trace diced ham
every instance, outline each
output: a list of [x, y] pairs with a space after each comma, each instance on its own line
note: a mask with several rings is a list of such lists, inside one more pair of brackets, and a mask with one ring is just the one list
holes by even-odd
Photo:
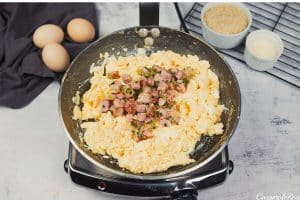
[[[104, 112], [111, 111], [115, 117], [124, 116], [128, 122], [133, 123], [136, 128], [142, 133], [140, 138], [136, 134], [134, 137], [138, 141], [152, 137], [153, 137], [153, 130], [156, 126], [152, 122], [156, 120], [163, 126], [169, 126], [173, 123], [179, 124], [179, 114], [172, 110], [172, 106], [175, 104], [174, 99], [178, 92], [182, 93], [186, 91], [186, 85], [184, 79], [188, 77], [186, 74], [192, 70], [185, 71], [177, 69], [169, 69], [167, 70], [155, 64], [151, 69], [143, 68], [142, 75], [138, 81], [133, 81], [129, 74], [125, 74], [121, 75], [122, 81], [116, 79], [110, 86], [110, 90], [114, 96], [114, 100], [104, 100], [101, 104], [101, 111]], [[115, 71], [108, 74], [108, 76], [114, 79], [120, 78], [119, 72]], [[153, 74], [154, 71], [157, 74]]]
[[161, 76], [163, 81], [170, 82], [172, 79], [172, 74], [164, 70], [161, 71]]
[[123, 95], [125, 94], [119, 93], [114, 96], [118, 99], [124, 99], [125, 96]]
[[136, 111], [136, 101], [135, 103], [134, 99], [129, 99], [125, 104], [125, 106], [124, 107], [126, 112], [130, 114], [134, 114]]
[[128, 122], [132, 122], [133, 118], [133, 115], [132, 114], [128, 114], [127, 113], [126, 118]]
[[167, 93], [167, 102], [170, 104], [173, 100], [175, 96], [177, 93], [177, 91], [175, 90], [168, 90]]
[[101, 112], [105, 112], [109, 111], [110, 105], [110, 101], [108, 100], [104, 100], [103, 102], [102, 100], [101, 107]]
[[118, 98], [114, 99], [113, 104], [116, 108], [121, 108], [125, 106], [125, 101], [120, 99], [116, 99]]
[[152, 91], [150, 87], [144, 87], [143, 89], [143, 93], [151, 94]]
[[137, 112], [141, 113], [146, 112], [146, 105], [144, 104], [137, 104], [136, 108]]
[[140, 82], [135, 82], [133, 83], [132, 84], [132, 89], [137, 90], [141, 89], [140, 88]]
[[151, 98], [150, 94], [144, 93], [145, 92], [141, 93], [140, 93], [138, 97], [137, 102], [142, 103], [150, 103], [151, 102]]
[[176, 91], [175, 89], [171, 90], [168, 90], [167, 92], [167, 96], [175, 96], [177, 92]]
[[151, 103], [152, 103], [156, 104], [158, 101], [158, 97], [152, 97], [151, 99]]
[[147, 130], [143, 132], [143, 136], [144, 135], [148, 138], [154, 137], [153, 136], [153, 135], [152, 131], [148, 130]]
[[153, 90], [152, 89], [151, 94], [153, 97], [158, 97], [159, 93], [157, 90]]
[[167, 96], [167, 99], [166, 99], [169, 104], [171, 104], [174, 98], [174, 96]]
[[152, 121], [151, 117], [146, 117], [145, 122], [146, 123], [148, 123]]
[[159, 90], [163, 91], [167, 90], [168, 86], [164, 81], [160, 81], [159, 86], [158, 84], [157, 90]]
[[137, 120], [141, 122], [145, 120], [146, 118], [146, 113], [138, 113], [137, 116]]
[[146, 82], [148, 82], [146, 78], [144, 77], [143, 76], [140, 80], [140, 84], [142, 88], [143, 87], [147, 86], [148, 83]]
[[152, 117], [156, 116], [155, 115], [155, 112], [156, 108], [154, 104], [153, 103], [149, 105], [147, 109], [147, 116]]
[[127, 84], [131, 82], [131, 76], [128, 74], [123, 74], [121, 77], [124, 83]]
[[153, 86], [155, 82], [154, 83], [154, 79], [150, 77], [150, 78], [147, 79], [147, 83], [149, 86]]

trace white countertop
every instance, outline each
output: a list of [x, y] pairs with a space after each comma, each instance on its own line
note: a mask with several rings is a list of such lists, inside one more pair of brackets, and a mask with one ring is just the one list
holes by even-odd
[[[265, 195], [287, 194], [291, 193], [300, 199], [300, 90], [264, 73], [257, 72], [250, 69], [245, 65], [226, 56], [237, 77], [240, 85], [242, 97], [242, 112], [239, 125], [229, 144], [230, 159], [235, 163], [234, 171], [222, 185], [199, 192], [199, 199], [255, 199], [258, 193]], [[71, 181], [63, 169], [63, 162], [67, 158], [68, 140], [58, 115], [58, 96], [59, 84], [53, 82], [29, 105], [24, 108], [16, 110], [0, 107], [0, 200], [29, 200], [40, 199], [59, 200], [70, 199], [74, 200], [91, 199], [120, 199], [104, 195], [100, 192], [76, 185]], [[103, 35], [125, 27], [138, 25], [138, 4], [101, 4], [96, 5], [100, 10], [100, 33]], [[163, 3], [161, 7], [160, 24], [167, 27], [178, 28], [179, 22], [172, 4]], [[188, 4], [183, 6], [187, 8], [192, 4]]]

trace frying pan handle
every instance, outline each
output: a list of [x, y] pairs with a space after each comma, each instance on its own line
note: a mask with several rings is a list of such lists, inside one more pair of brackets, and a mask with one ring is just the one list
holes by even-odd
[[172, 195], [171, 199], [174, 200], [197, 200], [197, 195], [198, 195], [197, 191], [193, 190], [182, 190], [184, 191], [179, 191], [177, 192], [173, 195]]
[[158, 27], [159, 23], [159, 3], [139, 3], [139, 17], [140, 26], [157, 25]]

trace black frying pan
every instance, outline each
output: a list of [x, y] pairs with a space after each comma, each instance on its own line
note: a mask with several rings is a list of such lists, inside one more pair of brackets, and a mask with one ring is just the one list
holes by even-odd
[[[237, 80], [233, 72], [228, 64], [216, 50], [200, 39], [180, 31], [168, 28], [155, 26], [141, 26], [139, 27], [134, 27], [115, 32], [99, 39], [93, 43], [79, 54], [74, 60], [65, 74], [61, 84], [59, 99], [59, 108], [62, 120], [67, 134], [72, 144], [83, 156], [96, 165], [101, 168], [109, 171], [113, 174], [133, 179], [148, 180], [154, 180], [170, 178], [188, 173], [201, 167], [211, 160], [225, 148], [235, 129], [239, 119], [241, 104], [240, 92]], [[163, 50], [171, 50], [177, 53], [195, 55], [210, 62], [212, 71], [216, 73], [220, 82], [220, 103], [225, 105], [229, 109], [223, 113], [221, 118], [224, 125], [224, 134], [210, 137], [206, 136], [202, 137], [191, 156], [197, 162], [184, 166], [173, 167], [163, 172], [148, 174], [134, 174], [121, 168], [114, 162], [110, 159], [105, 158], [101, 155], [95, 155], [85, 148], [78, 135], [79, 131], [78, 123], [72, 119], [72, 111], [74, 106], [72, 99], [78, 89], [82, 93], [89, 88], [89, 84], [87, 80], [91, 77], [89, 70], [91, 64], [97, 62], [100, 52], [107, 52], [111, 55], [120, 51], [122, 55], [135, 53], [135, 46], [144, 47], [144, 39], [137, 35], [136, 30], [140, 28], [145, 28], [150, 29], [154, 27], [160, 28], [160, 37], [155, 39], [152, 51]], [[121, 51], [125, 46], [128, 50], [127, 52]]]

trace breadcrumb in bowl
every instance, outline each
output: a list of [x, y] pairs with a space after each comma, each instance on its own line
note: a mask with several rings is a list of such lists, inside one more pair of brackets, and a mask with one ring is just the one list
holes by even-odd
[[239, 45], [243, 40], [247, 34], [249, 30], [252, 23], [252, 16], [250, 11], [247, 6], [241, 3], [208, 3], [202, 8], [201, 12], [202, 32], [205, 40], [215, 47], [225, 49], [230, 49], [235, 47]]
[[249, 19], [246, 14], [239, 7], [229, 4], [221, 4], [219, 5], [211, 8], [206, 11], [204, 15], [204, 20], [208, 27], [217, 32], [230, 35], [231, 34], [236, 34], [241, 32], [247, 28]]

